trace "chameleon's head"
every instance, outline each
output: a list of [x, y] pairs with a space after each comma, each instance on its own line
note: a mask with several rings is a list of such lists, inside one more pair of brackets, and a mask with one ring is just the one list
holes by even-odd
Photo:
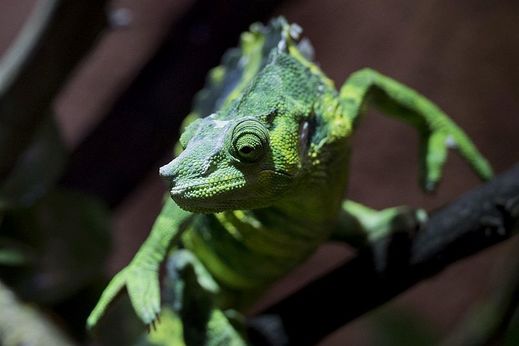
[[[302, 189], [301, 184], [310, 183], [312, 179], [304, 179], [309, 171], [307, 163], [313, 160], [316, 145], [324, 141], [327, 131], [314, 114], [317, 98], [322, 99], [325, 88], [323, 80], [295, 58], [285, 53], [279, 53], [276, 48], [270, 55], [268, 62], [236, 97], [219, 108], [218, 112], [206, 117], [197, 119], [186, 128], [180, 139], [184, 151], [170, 163], [160, 169], [160, 175], [170, 180], [170, 191], [173, 199], [181, 208], [195, 212], [218, 212], [237, 209], [256, 209], [270, 206], [287, 197], [294, 198]], [[335, 109], [331, 103], [326, 109]]]
[[276, 122], [268, 115], [257, 117], [250, 116], [223, 118], [215, 114], [195, 121], [187, 127], [180, 139], [184, 151], [170, 163], [160, 168], [160, 175], [169, 181], [171, 197], [182, 208], [189, 211], [205, 213], [236, 209], [253, 209], [269, 206], [283, 195], [293, 184], [301, 166], [299, 160], [297, 130], [298, 125], [294, 122], [295, 129], [288, 129], [289, 124]]

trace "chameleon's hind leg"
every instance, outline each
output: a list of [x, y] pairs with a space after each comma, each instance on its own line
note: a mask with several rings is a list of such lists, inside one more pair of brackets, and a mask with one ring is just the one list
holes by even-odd
[[421, 209], [416, 209], [405, 206], [394, 207], [381, 210], [375, 210], [350, 200], [343, 201], [338, 224], [332, 234], [332, 240], [344, 241], [357, 248], [367, 245], [386, 235], [400, 232], [411, 233], [417, 230], [427, 220], [427, 215], [425, 211]]
[[216, 305], [216, 298], [219, 292], [219, 287], [217, 283], [199, 260], [188, 250], [182, 249], [174, 252], [170, 257], [167, 264], [166, 301], [180, 317], [182, 321], [183, 334], [186, 346], [209, 346], [236, 346], [247, 345], [236, 325], [234, 316], [229, 316]]

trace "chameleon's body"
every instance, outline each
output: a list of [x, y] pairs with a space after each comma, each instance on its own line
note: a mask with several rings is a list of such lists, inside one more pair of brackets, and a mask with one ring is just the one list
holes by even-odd
[[[242, 310], [272, 283], [312, 254], [318, 245], [332, 236], [343, 239], [361, 232], [369, 239], [391, 230], [400, 215], [415, 215], [402, 207], [377, 212], [349, 201], [342, 201], [348, 177], [349, 140], [365, 105], [370, 102], [386, 112], [415, 126], [419, 131], [422, 141], [422, 181], [426, 189], [432, 189], [439, 180], [449, 144], [453, 143], [481, 177], [489, 178], [491, 169], [463, 132], [432, 103], [411, 89], [368, 69], [354, 73], [339, 91], [312, 61], [310, 48], [306, 41], [299, 42], [299, 29], [279, 17], [267, 27], [256, 25], [242, 36], [241, 47], [226, 53], [222, 65], [212, 71], [206, 87], [199, 95], [180, 142], [184, 149], [175, 160], [160, 169], [160, 173], [170, 181], [170, 193], [173, 200], [168, 199], [147, 240], [130, 265], [113, 279], [88, 321], [89, 327], [94, 325], [116, 293], [126, 285], [137, 314], [147, 324], [153, 322], [160, 310], [158, 269], [171, 243], [173, 248], [168, 263], [168, 285], [165, 300], [183, 319], [185, 343], [214, 345], [245, 343], [242, 335], [226, 317], [225, 309]], [[209, 317], [201, 322], [190, 322], [205, 309]]]

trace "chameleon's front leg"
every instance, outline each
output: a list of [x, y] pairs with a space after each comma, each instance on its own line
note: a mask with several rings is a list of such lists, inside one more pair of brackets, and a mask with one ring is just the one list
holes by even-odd
[[394, 207], [381, 210], [372, 209], [361, 204], [350, 200], [344, 200], [341, 209], [337, 224], [332, 232], [330, 240], [343, 241], [356, 248], [361, 248], [371, 243], [372, 244], [378, 239], [387, 235], [401, 232], [408, 233], [413, 233], [425, 223], [427, 219], [427, 213], [421, 209], [416, 209], [405, 206]]
[[373, 104], [382, 111], [409, 123], [417, 128], [421, 136], [421, 166], [422, 185], [428, 191], [433, 190], [440, 179], [442, 168], [447, 156], [448, 147], [456, 147], [464, 159], [466, 159], [479, 176], [484, 179], [489, 179], [492, 175], [491, 167], [478, 151], [471, 141], [459, 127], [444, 113], [437, 106], [420, 94], [390, 78], [370, 69], [364, 69], [352, 74], [340, 90], [341, 101], [345, 115], [350, 117], [354, 122], [362, 111], [365, 103]]
[[181, 209], [168, 197], [166, 197], [164, 206], [154, 224], [149, 236], [141, 247], [128, 266], [118, 273], [110, 282], [87, 320], [87, 328], [93, 328], [104, 313], [110, 303], [121, 289], [126, 286], [132, 304], [139, 318], [147, 325], [151, 324], [156, 318], [160, 311], [160, 295], [159, 272], [160, 264], [164, 259], [171, 243], [178, 239], [182, 232], [186, 221], [193, 215]]
[[243, 326], [239, 323], [237, 313], [231, 315], [217, 306], [217, 297], [221, 292], [218, 284], [200, 261], [189, 250], [181, 249], [176, 251], [169, 257], [167, 265], [167, 278], [165, 284], [165, 304], [172, 308], [175, 313], [181, 318], [184, 342], [188, 346], [224, 346], [245, 346], [246, 342], [243, 336]]

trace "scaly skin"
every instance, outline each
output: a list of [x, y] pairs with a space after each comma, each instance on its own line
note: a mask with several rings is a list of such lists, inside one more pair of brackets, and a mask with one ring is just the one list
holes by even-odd
[[[331, 237], [356, 242], [359, 246], [408, 222], [423, 222], [424, 213], [404, 207], [375, 211], [350, 201], [342, 201], [348, 177], [349, 139], [366, 105], [373, 105], [385, 112], [416, 127], [422, 138], [422, 185], [427, 190], [433, 189], [440, 179], [449, 146], [455, 146], [480, 177], [487, 179], [492, 175], [489, 165], [462, 131], [433, 103], [411, 89], [370, 69], [365, 69], [351, 75], [339, 92], [312, 60], [308, 43], [299, 39], [300, 29], [278, 17], [267, 27], [252, 25], [251, 31], [242, 35], [241, 47], [225, 54], [222, 64], [210, 73], [206, 88], [198, 94], [193, 111], [188, 117], [176, 159], [160, 169], [160, 174], [170, 182], [171, 201], [167, 201], [146, 242], [129, 265], [112, 280], [86, 323], [90, 327], [94, 326], [118, 291], [126, 285], [137, 315], [147, 324], [153, 323], [160, 310], [158, 270], [169, 246], [173, 245], [167, 268], [168, 272], [165, 299], [182, 321], [185, 341], [188, 345], [247, 344], [228, 309], [241, 311], [272, 283], [303, 261], [324, 241]], [[196, 316], [207, 316], [201, 322]]]

